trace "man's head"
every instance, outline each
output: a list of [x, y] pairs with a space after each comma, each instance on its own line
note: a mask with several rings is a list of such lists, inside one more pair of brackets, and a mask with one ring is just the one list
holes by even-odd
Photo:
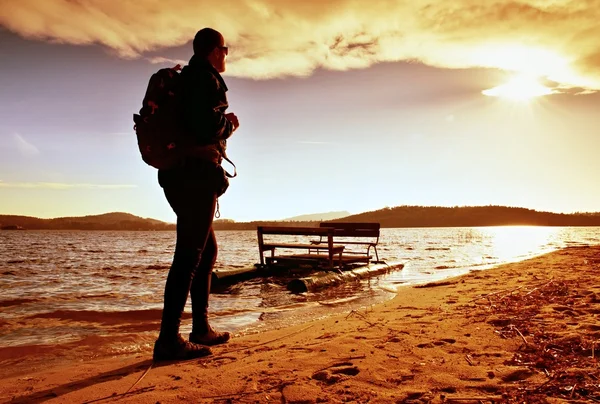
[[225, 72], [226, 68], [226, 57], [228, 53], [228, 49], [225, 45], [223, 36], [216, 30], [209, 28], [205, 28], [197, 32], [193, 41], [193, 47], [194, 53], [197, 57], [208, 60], [217, 71], [221, 73]]

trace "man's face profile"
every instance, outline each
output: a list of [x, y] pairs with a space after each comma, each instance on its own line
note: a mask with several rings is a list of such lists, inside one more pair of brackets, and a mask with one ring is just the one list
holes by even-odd
[[226, 72], [226, 59], [228, 52], [228, 48], [225, 44], [224, 38], [221, 35], [219, 43], [211, 53], [209, 56], [209, 60], [215, 69], [220, 73]]

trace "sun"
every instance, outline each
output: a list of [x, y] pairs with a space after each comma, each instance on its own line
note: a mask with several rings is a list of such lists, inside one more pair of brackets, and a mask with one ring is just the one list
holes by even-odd
[[521, 75], [515, 77], [505, 84], [489, 89], [482, 91], [482, 94], [488, 96], [504, 98], [516, 101], [526, 101], [533, 98], [552, 94], [553, 90], [539, 83], [538, 79], [536, 77], [528, 75]]

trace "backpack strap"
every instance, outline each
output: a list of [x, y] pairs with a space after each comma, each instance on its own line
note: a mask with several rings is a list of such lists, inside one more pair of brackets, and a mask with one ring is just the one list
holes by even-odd
[[224, 150], [223, 153], [223, 158], [231, 164], [234, 168], [234, 173], [233, 175], [228, 172], [228, 171], [224, 169], [225, 173], [225, 175], [229, 178], [233, 178], [237, 176], [237, 170], [235, 165], [228, 157], [225, 152]]

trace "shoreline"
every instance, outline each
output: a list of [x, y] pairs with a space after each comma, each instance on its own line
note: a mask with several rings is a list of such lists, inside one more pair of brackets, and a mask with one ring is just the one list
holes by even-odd
[[[528, 402], [538, 402], [548, 395], [561, 400], [591, 398], [600, 399], [599, 374], [597, 359], [600, 339], [600, 285], [594, 285], [600, 271], [600, 246], [566, 248], [533, 258], [426, 284], [400, 288], [396, 297], [374, 306], [295, 326], [242, 336], [223, 346], [213, 348], [213, 356], [194, 361], [157, 364], [132, 388], [151, 363], [151, 350], [138, 355], [96, 359], [74, 357], [67, 363], [36, 365], [26, 373], [7, 375], [0, 382], [0, 395], [10, 402], [100, 402], [104, 401], [162, 403], [183, 401], [194, 402], [275, 402], [298, 403], [335, 402], [474, 402], [483, 401], [508, 402], [513, 398]], [[15, 350], [14, 365], [24, 366]]]

